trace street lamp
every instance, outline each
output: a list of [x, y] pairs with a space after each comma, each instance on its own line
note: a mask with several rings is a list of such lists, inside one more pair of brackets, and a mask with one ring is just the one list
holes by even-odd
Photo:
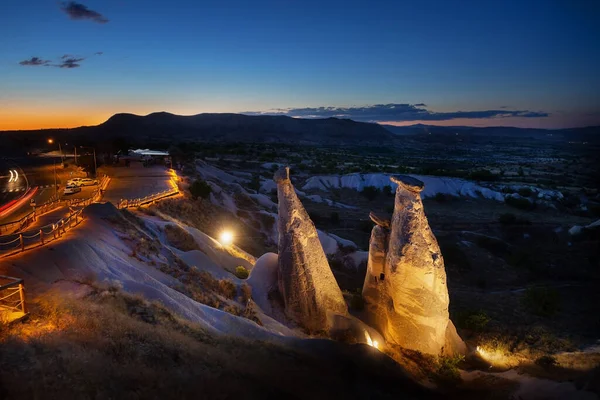
[[[60, 158], [61, 156], [61, 164], [64, 164], [64, 160], [62, 150], [60, 140], [58, 143]], [[52, 144], [54, 143], [54, 139], [50, 138], [47, 140], [48, 144]]]
[[88, 146], [78, 146], [81, 148], [86, 148], [91, 149], [93, 150], [94, 164], [94, 176], [96, 176], [97, 172], [96, 156], [95, 149], [94, 147]]

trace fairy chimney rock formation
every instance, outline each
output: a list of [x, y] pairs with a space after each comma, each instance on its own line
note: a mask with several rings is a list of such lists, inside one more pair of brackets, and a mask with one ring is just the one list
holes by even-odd
[[377, 225], [373, 227], [370, 242], [367, 270], [363, 290], [368, 319], [382, 334], [388, 342], [433, 355], [462, 353], [466, 352], [466, 347], [458, 335], [449, 317], [448, 309], [449, 301], [444, 263], [437, 241], [430, 228], [423, 210], [420, 194], [424, 187], [423, 182], [408, 176], [395, 176], [390, 179], [399, 186], [396, 191], [393, 217], [390, 225], [377, 218], [372, 218]]
[[286, 315], [311, 332], [328, 331], [331, 326], [331, 316], [337, 314], [345, 315], [348, 313], [346, 304], [341, 291], [334, 277], [318, 237], [317, 230], [297, 196], [289, 177], [289, 168], [285, 167], [277, 171], [274, 176], [274, 180], [277, 184], [278, 196], [278, 229], [279, 233], [278, 244], [278, 287], [284, 301]]

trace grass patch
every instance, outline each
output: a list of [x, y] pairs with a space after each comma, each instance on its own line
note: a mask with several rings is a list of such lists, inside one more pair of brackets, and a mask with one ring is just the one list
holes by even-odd
[[192, 235], [179, 226], [173, 224], [169, 224], [164, 227], [164, 232], [166, 237], [170, 244], [178, 249], [183, 251], [200, 250], [200, 248], [195, 240]]
[[[96, 290], [84, 299], [65, 300], [55, 295], [45, 294], [43, 299], [31, 304], [31, 319], [22, 323], [14, 324], [0, 335], [0, 397], [9, 399], [26, 398], [78, 399], [83, 398], [196, 398], [200, 392], [207, 399], [228, 398], [247, 399], [278, 398], [367, 398], [374, 388], [386, 398], [400, 398], [408, 393], [409, 398], [424, 398], [426, 393], [406, 378], [399, 367], [382, 355], [328, 341], [316, 349], [285, 346], [269, 342], [211, 334], [199, 325], [182, 320], [158, 304], [149, 303], [138, 297], [105, 290]], [[347, 385], [350, 378], [356, 385]], [[151, 315], [152, 323], [145, 321]]]

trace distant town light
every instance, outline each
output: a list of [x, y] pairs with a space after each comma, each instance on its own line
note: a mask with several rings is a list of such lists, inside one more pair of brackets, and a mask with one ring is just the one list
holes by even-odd
[[50, 138], [46, 141], [50, 144], [53, 144], [54, 140], [51, 138]]
[[221, 233], [219, 242], [224, 246], [229, 245], [233, 242], [233, 236], [232, 232], [228, 231], [225, 231]]

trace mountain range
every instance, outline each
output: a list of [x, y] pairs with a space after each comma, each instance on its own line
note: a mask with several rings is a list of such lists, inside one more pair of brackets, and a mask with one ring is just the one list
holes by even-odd
[[305, 119], [282, 116], [252, 116], [232, 113], [214, 114], [207, 113], [189, 116], [181, 116], [163, 112], [158, 112], [143, 116], [122, 113], [116, 114], [100, 125], [65, 129], [48, 129], [24, 131], [0, 131], [1, 151], [6, 154], [15, 151], [43, 146], [49, 136], [63, 142], [79, 143], [89, 145], [118, 140], [124, 140], [135, 146], [167, 145], [177, 142], [193, 141], [228, 142], [253, 142], [343, 146], [388, 146], [402, 143], [409, 136], [413, 138], [422, 138], [426, 135], [442, 136], [455, 135], [467, 135], [477, 137], [512, 137], [564, 141], [596, 141], [600, 140], [600, 127], [553, 130], [506, 127], [446, 127], [422, 125], [401, 126], [382, 125], [335, 118], [319, 119]]

